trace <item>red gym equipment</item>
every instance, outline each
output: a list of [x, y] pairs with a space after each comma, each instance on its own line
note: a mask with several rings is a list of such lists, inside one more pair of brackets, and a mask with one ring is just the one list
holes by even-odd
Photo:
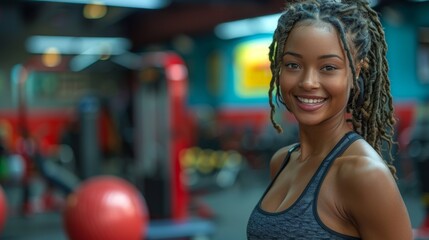
[[0, 187], [0, 233], [2, 232], [4, 225], [6, 221], [7, 215], [7, 201], [6, 197], [5, 192], [4, 192], [2, 187]]
[[148, 222], [148, 214], [144, 198], [136, 188], [125, 180], [112, 176], [98, 176], [87, 180], [72, 194], [68, 198], [63, 214], [63, 222], [68, 237], [72, 240], [90, 240], [94, 239], [113, 240], [121, 239], [134, 240], [142, 239], [146, 234]]

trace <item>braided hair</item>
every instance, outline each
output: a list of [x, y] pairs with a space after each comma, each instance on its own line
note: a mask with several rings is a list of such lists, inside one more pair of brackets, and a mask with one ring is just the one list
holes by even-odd
[[[384, 32], [377, 13], [371, 8], [366, 0], [296, 0], [288, 2], [285, 9], [280, 17], [269, 48], [269, 57], [272, 76], [269, 89], [269, 102], [271, 109], [271, 121], [274, 127], [278, 132], [282, 132], [280, 125], [275, 121], [274, 116], [276, 109], [274, 102], [285, 104], [281, 96], [279, 83], [280, 71], [285, 44], [292, 29], [297, 23], [304, 20], [321, 21], [332, 25], [337, 31], [347, 57], [354, 81], [352, 90], [346, 111], [352, 115], [351, 121], [354, 129], [381, 155], [383, 143], [387, 143], [390, 158], [386, 162], [394, 177], [396, 172], [391, 154], [395, 122], [392, 97], [390, 93], [390, 84], [388, 76], [388, 65], [386, 57], [387, 47]], [[357, 77], [356, 62], [361, 65], [360, 78]]]

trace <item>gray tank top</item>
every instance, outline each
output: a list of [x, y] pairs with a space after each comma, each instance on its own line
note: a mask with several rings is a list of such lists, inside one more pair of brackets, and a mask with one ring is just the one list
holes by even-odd
[[296, 240], [303, 239], [328, 239], [332, 240], [353, 239], [360, 239], [355, 237], [349, 236], [336, 232], [325, 226], [319, 217], [317, 211], [317, 199], [320, 187], [330, 167], [336, 158], [342, 154], [352, 143], [361, 137], [354, 132], [349, 132], [342, 138], [325, 158], [298, 199], [287, 209], [283, 211], [272, 213], [265, 211], [260, 207], [262, 200], [288, 162], [292, 152], [299, 147], [299, 143], [291, 147], [280, 169], [265, 191], [258, 203], [251, 214], [247, 226], [247, 240], [253, 240], [286, 239], [292, 239]]

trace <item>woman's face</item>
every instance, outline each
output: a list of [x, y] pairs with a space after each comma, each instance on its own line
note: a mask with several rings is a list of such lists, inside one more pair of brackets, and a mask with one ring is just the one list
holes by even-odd
[[300, 124], [307, 125], [318, 125], [336, 116], [343, 116], [347, 104], [352, 83], [352, 74], [349, 67], [348, 60], [344, 51], [336, 29], [327, 23], [313, 22], [307, 24], [297, 24], [290, 33], [285, 46], [280, 76], [280, 87], [282, 96], [289, 110], [293, 113]]

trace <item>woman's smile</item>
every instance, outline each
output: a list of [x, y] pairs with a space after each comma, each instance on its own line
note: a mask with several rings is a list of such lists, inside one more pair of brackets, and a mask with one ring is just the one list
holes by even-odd
[[325, 98], [320, 97], [296, 96], [297, 101], [297, 105], [301, 110], [308, 111], [315, 111], [319, 109], [323, 106], [327, 99]]

